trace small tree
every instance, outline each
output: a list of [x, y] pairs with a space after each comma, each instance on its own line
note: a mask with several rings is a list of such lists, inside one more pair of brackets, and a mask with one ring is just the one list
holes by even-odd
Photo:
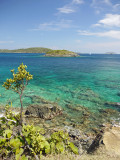
[[33, 80], [33, 76], [27, 72], [26, 68], [28, 67], [22, 63], [18, 68], [18, 70], [15, 74], [14, 69], [12, 70], [11, 71], [13, 75], [13, 78], [7, 79], [2, 86], [6, 88], [8, 90], [12, 90], [17, 93], [19, 94], [21, 107], [20, 114], [20, 125], [22, 126], [23, 119], [22, 117], [23, 107], [22, 98], [23, 92], [25, 88], [28, 84], [28, 80], [29, 82], [32, 78]]

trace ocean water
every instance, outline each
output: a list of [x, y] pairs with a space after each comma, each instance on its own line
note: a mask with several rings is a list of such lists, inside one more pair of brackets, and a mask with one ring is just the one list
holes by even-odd
[[[33, 80], [30, 81], [24, 93], [23, 102], [25, 107], [32, 103], [31, 96], [39, 96], [47, 100], [52, 101], [57, 103], [67, 112], [68, 112], [75, 117], [75, 113], [67, 108], [68, 103], [73, 107], [77, 107], [82, 106], [89, 109], [92, 112], [97, 113], [101, 109], [106, 109], [106, 102], [110, 103], [113, 102], [120, 102], [120, 55], [111, 55], [101, 54], [83, 55], [79, 57], [68, 58], [64, 57], [65, 58], [55, 57], [42, 57], [41, 54], [19, 54], [21, 53], [15, 54], [13, 53], [9, 54], [0, 53], [0, 104], [4, 105], [12, 102], [13, 106], [18, 107], [20, 106], [19, 99], [18, 95], [12, 91], [6, 91], [2, 86], [3, 82], [8, 78], [12, 77], [10, 70], [14, 68], [17, 72], [17, 68], [22, 62], [28, 66], [27, 70], [33, 75]], [[114, 105], [109, 105], [109, 107], [115, 110], [120, 111], [120, 106], [115, 107]]]

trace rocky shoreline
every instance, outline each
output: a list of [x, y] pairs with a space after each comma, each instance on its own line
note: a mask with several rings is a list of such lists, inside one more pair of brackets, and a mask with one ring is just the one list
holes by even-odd
[[[43, 116], [43, 117], [45, 118], [36, 117], [38, 116], [28, 115], [27, 112], [28, 112], [29, 108], [28, 106], [28, 109], [26, 111], [26, 116], [25, 120], [26, 122], [31, 124], [32, 119], [30, 117], [34, 118], [34, 123], [35, 121], [35, 116], [36, 118], [36, 125], [37, 125], [44, 128], [45, 129], [47, 133], [46, 136], [49, 136], [49, 134], [55, 131], [62, 130], [66, 131], [68, 132], [72, 142], [79, 148], [79, 153], [80, 155], [84, 153], [92, 153], [101, 145], [106, 144], [106, 139], [105, 142], [103, 141], [104, 137], [106, 138], [108, 132], [111, 132], [112, 128], [120, 128], [119, 126], [115, 127], [115, 125], [109, 123], [102, 125], [102, 129], [96, 130], [94, 134], [92, 133], [90, 134], [81, 130], [77, 128], [73, 125], [73, 126], [68, 124], [68, 125], [64, 122], [62, 127], [59, 124], [61, 118], [61, 121], [64, 121], [64, 120], [61, 110], [57, 112], [52, 111], [54, 116], [46, 119], [45, 116]], [[56, 122], [55, 118], [60, 120]], [[50, 124], [49, 120], [53, 122]], [[40, 107], [39, 105], [36, 107]], [[42, 112], [43, 115], [44, 115], [44, 113]], [[38, 122], [41, 121], [41, 123]], [[41, 120], [38, 119], [40, 118]], [[31, 109], [31, 106], [30, 107]], [[61, 114], [58, 114], [59, 113]]]
[[[111, 105], [119, 106], [119, 104], [111, 103], [106, 103], [107, 108], [106, 109], [102, 109], [99, 111], [100, 115], [96, 115], [83, 106], [72, 106], [71, 104], [67, 104], [67, 108], [72, 112], [78, 113], [79, 114], [78, 118], [81, 119], [80, 123], [76, 123], [76, 121], [69, 115], [56, 103], [48, 101], [38, 96], [31, 96], [31, 99], [33, 103], [26, 108], [24, 108], [24, 112], [25, 114], [24, 119], [24, 123], [28, 124], [32, 124], [36, 125], [45, 130], [45, 136], [48, 137], [52, 133], [56, 131], [61, 130], [68, 132], [69, 135], [72, 142], [78, 147], [79, 151], [79, 155], [86, 154], [90, 154], [96, 152], [97, 149], [102, 146], [106, 147], [106, 150], [110, 150], [110, 152], [115, 152], [116, 156], [120, 156], [120, 151], [119, 153], [120, 147], [120, 127], [119, 123], [115, 123], [114, 119], [109, 118], [115, 115], [120, 113], [116, 111], [109, 108], [108, 106]], [[17, 108], [12, 109], [16, 112], [20, 110]], [[115, 146], [115, 142], [116, 140], [116, 144]], [[110, 148], [111, 145], [111, 150]]]
[[[24, 119], [26, 123], [33, 123], [45, 129], [46, 131], [46, 136], [50, 136], [48, 135], [54, 132], [54, 131], [63, 130], [69, 133], [70, 138], [73, 143], [77, 146], [79, 150], [79, 154], [81, 155], [85, 153], [94, 153], [99, 147], [99, 146], [107, 144], [105, 139], [105, 144], [103, 139], [107, 136], [106, 135], [107, 132], [111, 132], [111, 129], [116, 126], [116, 128], [119, 128], [119, 124], [109, 119], [112, 115], [117, 114], [119, 114], [119, 112], [117, 113], [117, 111], [113, 110], [108, 107], [105, 109], [101, 109], [100, 112], [102, 116], [100, 116], [101, 120], [98, 124], [98, 120], [97, 119], [98, 127], [94, 127], [94, 123], [96, 123], [95, 115], [92, 113], [86, 108], [82, 106], [76, 106], [76, 107], [69, 104], [67, 106], [68, 109], [72, 110], [72, 112], [78, 113], [79, 111], [79, 117], [83, 121], [79, 124], [75, 123], [75, 121], [71, 119], [70, 115], [64, 112], [64, 110], [56, 103], [48, 101], [42, 98], [37, 96], [30, 97], [32, 98], [33, 102], [37, 102], [30, 105], [28, 106], [25, 111], [25, 119]], [[91, 116], [93, 121], [88, 120]], [[106, 118], [106, 121], [102, 121], [103, 118]], [[106, 103], [106, 105], [111, 105], [107, 103]], [[33, 121], [34, 118], [34, 123]]]

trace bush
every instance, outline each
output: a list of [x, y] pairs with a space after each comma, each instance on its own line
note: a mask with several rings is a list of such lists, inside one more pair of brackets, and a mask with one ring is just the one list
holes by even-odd
[[45, 132], [44, 129], [42, 129], [33, 125], [24, 125], [23, 123], [22, 131], [22, 135], [19, 131], [19, 124], [20, 114], [15, 114], [9, 106], [8, 106], [5, 108], [5, 112], [4, 116], [0, 118], [0, 154], [2, 158], [15, 157], [11, 159], [22, 160], [34, 159], [32, 158], [35, 157], [35, 159], [39, 159], [41, 155], [45, 155], [53, 153], [56, 154], [70, 152], [74, 152], [72, 153], [78, 154], [78, 150], [77, 147], [73, 146], [75, 145], [69, 141], [69, 138], [68, 133], [67, 133], [63, 131], [54, 132], [50, 137], [51, 138], [47, 138], [44, 136]]

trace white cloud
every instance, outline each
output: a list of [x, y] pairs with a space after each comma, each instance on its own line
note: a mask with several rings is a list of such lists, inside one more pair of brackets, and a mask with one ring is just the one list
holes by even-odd
[[99, 7], [101, 5], [107, 5], [112, 6], [112, 4], [110, 0], [92, 0], [92, 6], [97, 7]]
[[94, 8], [96, 13], [98, 14], [102, 12], [102, 11], [106, 11], [106, 10], [110, 12], [113, 11], [111, 12], [115, 11], [119, 11], [120, 9], [120, 3], [115, 3], [115, 1], [109, 0], [92, 0], [91, 6]]
[[113, 6], [114, 6], [111, 1], [112, 0], [92, 0], [91, 7], [93, 7], [95, 10], [96, 15], [97, 14], [101, 14], [100, 13], [107, 10], [108, 11], [112, 11], [113, 10]]
[[14, 43], [14, 41], [0, 41], [0, 44], [12, 43]]
[[73, 27], [72, 22], [71, 20], [66, 20], [62, 19], [61, 21], [56, 22], [54, 21], [43, 23], [38, 26], [38, 28], [32, 29], [29, 31], [33, 30], [32, 31], [44, 30], [45, 31], [58, 31], [62, 29], [69, 28]]
[[103, 0], [103, 4], [104, 3], [108, 5], [112, 5], [111, 1], [109, 0]]
[[106, 14], [104, 19], [100, 20], [99, 20], [97, 24], [94, 25], [96, 26], [101, 26], [114, 27], [120, 27], [120, 14]]
[[80, 30], [78, 30], [79, 35], [83, 35], [87, 36], [94, 35], [94, 34], [95, 33], [86, 31]]
[[56, 9], [61, 13], [66, 13], [67, 14], [75, 12], [75, 8], [74, 10], [73, 8], [68, 6], [65, 6], [61, 8]]
[[92, 36], [105, 37], [113, 38], [116, 39], [120, 39], [120, 31], [114, 30], [112, 30], [104, 32], [94, 32], [82, 31], [80, 30], [78, 31], [79, 35]]
[[76, 12], [76, 6], [77, 8], [79, 4], [80, 5], [84, 3], [84, 0], [72, 0], [71, 2], [60, 8], [58, 8], [56, 9], [60, 12], [59, 13], [69, 14], [70, 13]]
[[73, 0], [73, 2], [71, 3], [78, 4], [83, 4], [85, 2], [82, 0]]
[[113, 7], [114, 12], [115, 11], [119, 11], [120, 9], [120, 3], [117, 4], [116, 3]]

